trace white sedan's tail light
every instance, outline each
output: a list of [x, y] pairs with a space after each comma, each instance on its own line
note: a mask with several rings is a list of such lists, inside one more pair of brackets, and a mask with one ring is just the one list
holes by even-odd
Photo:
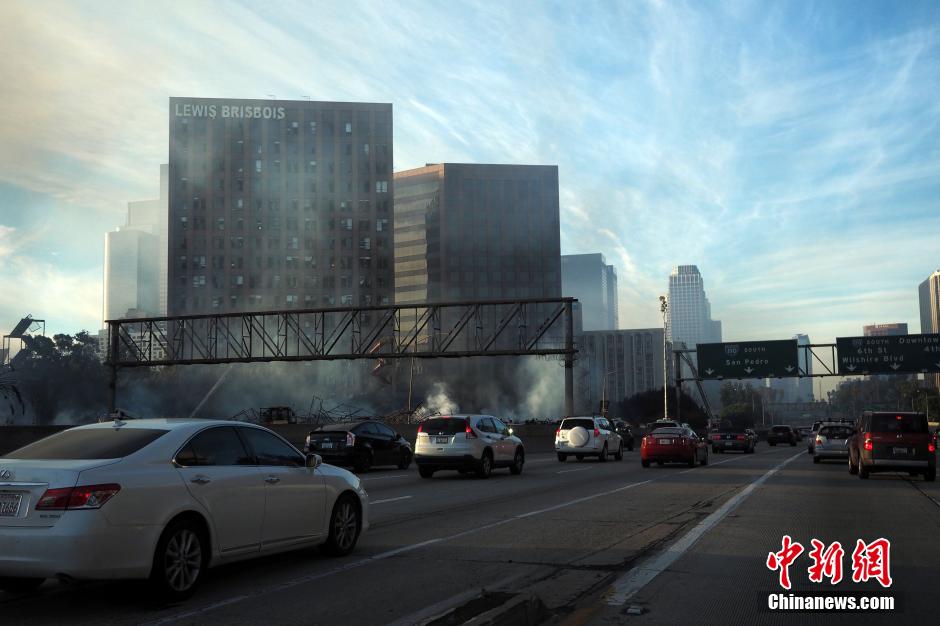
[[36, 510], [65, 510], [96, 509], [101, 507], [116, 494], [120, 491], [121, 487], [117, 484], [103, 484], [99, 485], [78, 486], [69, 488], [62, 488], [48, 489], [39, 499], [36, 505]]

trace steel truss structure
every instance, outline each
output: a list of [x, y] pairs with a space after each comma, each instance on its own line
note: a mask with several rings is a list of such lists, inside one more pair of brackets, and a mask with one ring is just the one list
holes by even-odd
[[573, 298], [554, 298], [413, 304], [276, 311], [109, 320], [107, 365], [111, 368], [111, 408], [113, 408], [118, 368], [175, 365], [329, 360], [562, 355], [565, 361], [566, 415], [573, 413], [572, 368], [576, 351], [573, 340]]

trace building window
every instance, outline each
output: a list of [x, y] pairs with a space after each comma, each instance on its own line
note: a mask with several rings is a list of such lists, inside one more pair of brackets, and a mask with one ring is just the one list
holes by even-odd
[[371, 239], [368, 237], [362, 237], [360, 240], [359, 248], [363, 250], [371, 250]]
[[388, 181], [376, 181], [376, 193], [388, 193]]
[[388, 219], [384, 218], [376, 219], [376, 231], [379, 232], [387, 230]]
[[346, 122], [345, 125], [345, 134], [347, 135], [351, 135], [352, 133], [352, 123], [350, 122]]
[[346, 306], [352, 306], [353, 302], [353, 296], [350, 294], [346, 295], [342, 295], [341, 298], [341, 305]]
[[205, 275], [194, 275], [193, 278], [193, 287], [204, 287], [206, 284], [206, 279]]
[[286, 297], [286, 305], [289, 307], [293, 307], [297, 305], [298, 300], [298, 296], [292, 294], [288, 294]]

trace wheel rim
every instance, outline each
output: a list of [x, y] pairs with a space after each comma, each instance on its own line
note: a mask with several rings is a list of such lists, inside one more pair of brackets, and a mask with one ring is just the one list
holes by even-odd
[[483, 459], [482, 467], [484, 475], [485, 474], [489, 474], [490, 472], [490, 460], [488, 455], [485, 455]]
[[337, 546], [343, 550], [350, 549], [355, 540], [358, 523], [356, 510], [353, 504], [346, 499], [338, 504], [333, 526], [334, 536]]
[[517, 452], [515, 458], [515, 463], [516, 467], [521, 469], [524, 463], [524, 460], [521, 454]]
[[196, 581], [200, 573], [202, 565], [202, 552], [201, 543], [196, 533], [189, 529], [182, 529], [173, 535], [167, 544], [165, 552], [165, 570], [167, 583], [174, 591], [183, 592], [191, 588]]

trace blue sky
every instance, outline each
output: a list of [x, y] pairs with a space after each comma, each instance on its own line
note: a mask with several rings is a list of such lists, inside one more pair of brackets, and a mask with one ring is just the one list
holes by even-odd
[[819, 342], [861, 333], [862, 324], [902, 321], [919, 330], [916, 288], [940, 263], [940, 10], [938, 2], [770, 2], [343, 2], [2, 2], [0, 10], [0, 329], [8, 329], [26, 312], [47, 319], [50, 332], [95, 328], [100, 322], [104, 232], [123, 222], [127, 202], [156, 196], [159, 164], [167, 160], [167, 98], [171, 96], [377, 101], [394, 103], [395, 170], [444, 161], [558, 164], [560, 173], [563, 253], [604, 252], [619, 273], [622, 327], [658, 326], [658, 300], [673, 265], [698, 264], [727, 340], [786, 338], [803, 331]]

